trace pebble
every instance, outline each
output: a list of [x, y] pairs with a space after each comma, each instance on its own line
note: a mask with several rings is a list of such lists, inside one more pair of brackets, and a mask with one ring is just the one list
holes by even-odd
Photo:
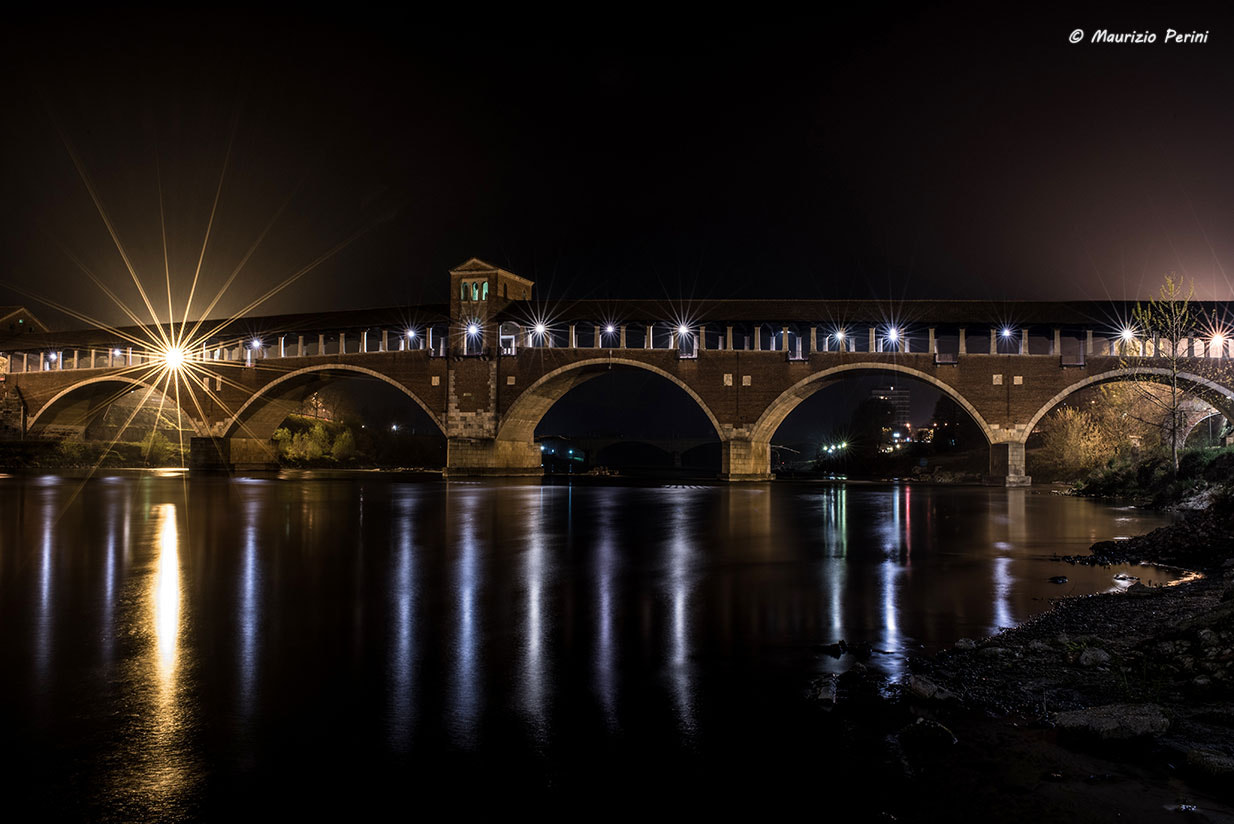
[[928, 678], [918, 674], [911, 674], [906, 682], [909, 692], [923, 699], [944, 702], [959, 700], [958, 696]]
[[1110, 654], [1099, 648], [1091, 647], [1086, 649], [1079, 655], [1078, 663], [1084, 667], [1090, 667], [1104, 665], [1109, 663], [1111, 659]]
[[1010, 654], [1012, 651], [1004, 647], [994, 646], [981, 647], [977, 652], [978, 657], [988, 659], [992, 659], [1001, 658]]
[[958, 740], [952, 731], [943, 724], [926, 718], [918, 717], [914, 722], [906, 726], [899, 731], [898, 736], [901, 742], [908, 747], [920, 750], [946, 748], [956, 744]]
[[1092, 734], [1103, 740], [1129, 740], [1146, 736], [1160, 735], [1169, 728], [1169, 721], [1160, 708], [1151, 704], [1132, 705], [1128, 704], [1116, 704], [1058, 713], [1054, 718], [1055, 725], [1062, 730]]
[[1193, 749], [1188, 751], [1186, 756], [1188, 768], [1197, 773], [1209, 778], [1227, 781], [1234, 779], [1234, 759], [1227, 755], [1210, 750], [1200, 749]]

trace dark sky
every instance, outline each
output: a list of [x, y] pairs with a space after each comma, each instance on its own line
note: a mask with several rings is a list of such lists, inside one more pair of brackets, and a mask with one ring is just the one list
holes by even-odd
[[[1148, 295], [1170, 269], [1193, 276], [1199, 297], [1230, 298], [1234, 259], [1234, 16], [1218, 7], [1138, 12], [1127, 4], [1071, 11], [947, 4], [791, 21], [781, 26], [659, 28], [642, 21], [569, 29], [531, 25], [426, 27], [339, 7], [333, 17], [203, 10], [161, 17], [123, 13], [14, 21], [3, 32], [3, 268], [0, 279], [116, 322], [120, 317], [63, 251], [69, 250], [132, 303], [136, 294], [70, 157], [76, 153], [146, 286], [165, 300], [158, 192], [162, 183], [174, 300], [184, 305], [229, 143], [231, 150], [195, 307], [216, 292], [277, 213], [271, 228], [216, 311], [232, 312], [359, 231], [349, 246], [260, 308], [272, 312], [445, 300], [446, 269], [474, 254], [536, 280], [540, 297], [791, 297], [1120, 298]], [[1155, 44], [1094, 44], [1086, 40], [1097, 29], [1156, 32]], [[1204, 45], [1162, 43], [1167, 28], [1208, 31]], [[9, 291], [0, 302], [32, 302]], [[1078, 27], [1086, 42], [1067, 42]]]

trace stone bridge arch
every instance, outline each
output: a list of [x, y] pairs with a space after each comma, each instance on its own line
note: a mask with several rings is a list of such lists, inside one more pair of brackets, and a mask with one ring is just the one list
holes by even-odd
[[341, 363], [330, 363], [310, 366], [289, 372], [267, 383], [251, 395], [237, 411], [227, 419], [222, 428], [223, 437], [246, 437], [271, 438], [278, 425], [314, 391], [331, 378], [345, 377], [349, 374], [374, 378], [394, 387], [415, 402], [444, 434], [441, 418], [421, 398], [402, 383], [381, 372], [356, 365]]
[[631, 367], [650, 372], [668, 380], [680, 388], [698, 404], [719, 436], [721, 432], [721, 426], [716, 416], [703, 398], [682, 378], [662, 368], [640, 360], [616, 357], [606, 357], [576, 361], [549, 371], [525, 389], [502, 417], [498, 430], [497, 439], [531, 442], [534, 438], [535, 428], [551, 407], [573, 388], [608, 372], [612, 366]]
[[[1042, 405], [1029, 420], [1024, 431], [1025, 438], [1033, 431], [1042, 418], [1069, 396], [1082, 389], [1101, 384], [1134, 380], [1138, 377], [1147, 377], [1151, 379], [1168, 379], [1171, 374], [1169, 368], [1138, 366], [1110, 370], [1078, 380], [1056, 394]], [[1199, 391], [1203, 393], [1202, 399], [1230, 420], [1234, 420], [1234, 390], [1208, 378], [1193, 373], [1179, 372], [1178, 379], [1191, 391]]]
[[993, 427], [968, 399], [955, 387], [927, 372], [897, 362], [880, 360], [838, 364], [812, 373], [794, 383], [770, 402], [756, 421], [743, 431], [734, 430], [723, 446], [723, 477], [732, 480], [753, 480], [770, 477], [770, 440], [783, 421], [804, 400], [844, 376], [862, 374], [889, 373], [903, 375], [936, 387], [962, 407], [972, 418], [991, 446], [990, 474], [1001, 478], [1011, 485], [1027, 484], [1030, 480], [1023, 475], [1023, 442], [1016, 443], [1013, 433]]
[[[172, 411], [177, 409], [173, 388], [136, 377], [120, 374], [111, 374], [88, 378], [74, 383], [56, 393], [41, 405], [26, 421], [26, 431], [33, 435], [40, 435], [54, 427], [62, 427], [65, 432], [76, 429], [81, 434], [96, 415], [116, 401], [123, 394], [134, 389], [161, 394]], [[206, 427], [200, 418], [192, 414], [192, 409], [181, 403], [178, 408], [180, 421], [188, 422], [196, 435], [206, 434]]]
[[379, 371], [351, 364], [335, 362], [308, 366], [283, 374], [260, 387], [232, 414], [218, 428], [223, 438], [229, 442], [229, 459], [238, 465], [270, 464], [277, 459], [271, 442], [276, 428], [315, 391], [334, 379], [357, 375], [379, 380], [397, 389], [417, 404], [444, 434], [441, 416], [435, 412], [414, 392], [402, 383]]
[[496, 426], [497, 433], [494, 441], [472, 441], [462, 438], [450, 438], [447, 474], [452, 470], [459, 474], [539, 474], [541, 461], [539, 450], [534, 441], [535, 429], [549, 409], [572, 389], [617, 367], [641, 369], [666, 379], [684, 391], [702, 410], [719, 438], [723, 439], [723, 430], [717, 417], [709, 405], [687, 381], [667, 370], [653, 364], [633, 358], [605, 357], [579, 360], [555, 368], [540, 377], [523, 390], [501, 417]]
[[750, 437], [752, 441], [768, 442], [785, 419], [800, 403], [822, 389], [834, 383], [831, 379], [850, 373], [893, 373], [905, 375], [936, 387], [962, 407], [971, 416], [990, 443], [1006, 440], [1005, 433], [992, 428], [978, 410], [956, 388], [926, 372], [895, 362], [875, 361], [842, 364], [815, 372], [793, 384], [769, 404], [752, 428]]
[[1230, 418], [1222, 411], [1210, 405], [1208, 411], [1203, 411], [1192, 416], [1188, 419], [1186, 429], [1182, 434], [1180, 439], [1180, 443], [1185, 445], [1188, 440], [1195, 431], [1198, 428], [1207, 421], [1215, 417], [1229, 422]]

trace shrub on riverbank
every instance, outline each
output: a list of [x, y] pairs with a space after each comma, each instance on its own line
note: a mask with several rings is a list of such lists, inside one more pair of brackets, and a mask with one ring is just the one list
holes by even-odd
[[178, 444], [171, 442], [160, 433], [159, 437], [139, 442], [67, 441], [35, 440], [0, 442], [0, 470], [19, 472], [76, 469], [135, 467], [168, 467], [185, 465], [185, 457]]
[[1165, 454], [1151, 454], [1135, 460], [1112, 462], [1105, 467], [1094, 471], [1086, 478], [1075, 485], [1077, 494], [1096, 497], [1127, 497], [1143, 501], [1154, 506], [1170, 506], [1203, 493], [1219, 496], [1228, 496], [1234, 488], [1234, 447], [1191, 449], [1181, 455], [1177, 473], [1173, 470], [1170, 459]]

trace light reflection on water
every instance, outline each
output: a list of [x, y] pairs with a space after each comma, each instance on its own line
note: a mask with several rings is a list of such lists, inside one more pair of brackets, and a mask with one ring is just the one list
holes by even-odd
[[481, 560], [482, 547], [479, 534], [479, 489], [446, 491], [445, 498], [448, 521], [458, 524], [457, 538], [448, 549], [455, 556], [454, 588], [457, 601], [454, 623], [454, 653], [455, 661], [451, 687], [455, 742], [468, 747], [476, 743], [483, 688], [481, 668], [480, 623], [483, 618], [478, 591], [483, 583]]
[[390, 647], [390, 715], [389, 726], [391, 747], [398, 752], [410, 749], [415, 706], [413, 689], [416, 663], [415, 636], [415, 608], [417, 599], [415, 565], [415, 517], [417, 497], [411, 490], [403, 489], [396, 492], [392, 535], [393, 555], [390, 573], [394, 631], [394, 640]]
[[154, 634], [157, 653], [155, 669], [158, 673], [159, 685], [161, 727], [170, 726], [174, 717], [170, 706], [173, 696], [181, 628], [181, 589], [176, 507], [172, 504], [162, 504], [155, 508], [157, 523], [157, 552], [149, 599], [151, 617], [150, 622]]
[[[285, 770], [345, 770], [395, 757], [433, 761], [443, 754], [500, 752], [515, 759], [531, 754], [556, 769], [617, 740], [654, 760], [675, 747], [690, 753], [729, 734], [726, 725], [790, 703], [812, 676], [849, 667], [854, 659], [825, 656], [821, 644], [869, 642], [876, 651], [867, 664], [893, 677], [902, 674], [906, 655], [997, 631], [1048, 607], [1048, 598], [1111, 589], [1116, 571], [1165, 581], [1161, 572], [1058, 566], [1049, 556], [1083, 551], [1093, 540], [1154, 529], [1166, 518], [1028, 491], [924, 487], [790, 484], [685, 488], [404, 483], [375, 479], [262, 482], [189, 480], [187, 508], [182, 480], [134, 477], [87, 484], [74, 499], [71, 484], [1, 478], [0, 608], [24, 619], [0, 621], [0, 650], [5, 665], [0, 720], [51, 761], [69, 743], [79, 748], [61, 767], [67, 783], [123, 820], [173, 816], [210, 796], [211, 787], [260, 782]], [[1060, 573], [1071, 578], [1062, 588], [1047, 581]], [[37, 775], [57, 787], [54, 769]]]

